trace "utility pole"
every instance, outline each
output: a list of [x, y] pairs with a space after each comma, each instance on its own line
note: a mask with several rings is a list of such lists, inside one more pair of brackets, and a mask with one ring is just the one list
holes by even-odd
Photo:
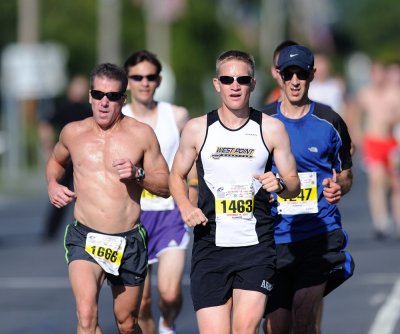
[[38, 43], [38, 10], [39, 12], [38, 0], [18, 0], [18, 17], [17, 38], [19, 43]]
[[97, 40], [98, 58], [98, 63], [110, 62], [112, 63], [119, 64], [121, 60], [121, 0], [98, 0], [98, 36]]
[[[9, 84], [4, 79], [2, 91], [3, 108], [4, 114], [3, 119], [3, 123], [5, 127], [5, 140], [6, 144], [5, 157], [3, 164], [3, 175], [5, 180], [12, 182], [21, 178], [21, 171], [27, 168], [28, 145], [27, 147], [27, 133], [29, 124], [35, 116], [36, 108], [36, 100], [31, 98], [19, 99], [11, 94], [6, 94], [7, 89], [6, 85]], [[33, 45], [37, 43], [38, 39], [38, 0], [18, 0], [17, 40], [18, 44]], [[6, 64], [1, 64], [6, 68]]]
[[260, 11], [261, 18], [260, 19], [260, 28], [259, 41], [260, 49], [259, 47], [260, 58], [262, 62], [262, 66], [265, 70], [270, 67], [272, 60], [272, 54], [274, 49], [280, 42], [286, 38], [287, 30], [286, 32], [287, 20], [287, 0], [262, 0]]

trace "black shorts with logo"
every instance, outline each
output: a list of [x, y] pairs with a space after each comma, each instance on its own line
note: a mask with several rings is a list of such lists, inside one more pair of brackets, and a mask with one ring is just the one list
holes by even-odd
[[280, 308], [291, 310], [294, 295], [296, 291], [300, 289], [318, 285], [328, 282], [324, 292], [324, 296], [332, 291], [353, 275], [354, 269], [354, 261], [350, 254], [344, 250], [347, 244], [347, 235], [341, 228], [309, 239], [286, 244], [277, 244], [277, 266], [276, 283], [267, 303], [266, 314], [270, 313]]
[[[115, 234], [107, 234], [109, 235], [125, 237], [126, 244], [120, 267], [118, 276], [106, 272], [106, 277], [110, 285], [138, 286], [143, 284], [147, 273], [148, 260], [147, 243], [147, 233], [140, 223], [138, 226], [131, 230], [126, 232]], [[90, 254], [86, 252], [85, 248], [87, 233], [92, 232], [106, 234], [92, 229], [76, 221], [71, 224], [67, 225], [64, 239], [65, 255], [68, 265], [71, 261], [78, 260], [84, 260], [97, 263], [95, 259]]]
[[240, 247], [219, 247], [210, 241], [202, 240], [198, 240], [193, 244], [191, 270], [191, 293], [195, 312], [202, 308], [217, 306], [225, 304], [232, 295], [233, 289], [241, 289], [261, 292], [268, 295], [272, 289], [274, 280], [276, 261], [276, 256], [275, 245], [273, 241], [265, 242], [250, 246]]

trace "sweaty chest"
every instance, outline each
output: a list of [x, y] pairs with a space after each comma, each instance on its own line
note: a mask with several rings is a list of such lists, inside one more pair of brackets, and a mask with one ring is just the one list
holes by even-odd
[[113, 167], [113, 161], [117, 159], [128, 158], [135, 163], [137, 159], [134, 153], [134, 144], [117, 135], [113, 136], [109, 136], [105, 138], [92, 138], [85, 140], [82, 138], [75, 138], [76, 142], [72, 151], [71, 149], [71, 157], [75, 167], [79, 170], [84, 170], [89, 173], [114, 171]]

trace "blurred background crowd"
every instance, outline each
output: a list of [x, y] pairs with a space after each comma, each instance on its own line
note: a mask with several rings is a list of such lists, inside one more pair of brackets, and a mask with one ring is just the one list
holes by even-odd
[[[256, 75], [257, 87], [252, 97], [251, 106], [263, 107], [275, 85], [270, 73], [273, 49], [283, 40], [290, 39], [307, 46], [316, 54], [317, 73], [310, 89], [310, 97], [330, 105], [343, 116], [349, 127], [357, 150], [362, 148], [364, 118], [373, 117], [371, 113], [363, 113], [366, 98], [359, 95], [360, 90], [371, 84], [391, 93], [400, 91], [400, 3], [396, 0], [373, 1], [369, 0], [203, 0], [96, 0], [86, 1], [36, 0], [10, 0], [0, 2], [0, 19], [2, 23], [0, 34], [1, 67], [0, 122], [0, 191], [9, 191], [15, 188], [23, 189], [36, 182], [43, 182], [43, 168], [54, 139], [65, 120], [60, 120], [61, 105], [72, 94], [67, 85], [76, 77], [88, 77], [91, 69], [100, 62], [120, 63], [131, 53], [144, 48], [156, 53], [163, 63], [163, 82], [155, 98], [186, 106], [192, 117], [206, 113], [217, 104], [211, 83], [217, 55], [228, 49], [241, 49], [254, 55], [257, 67]], [[373, 79], [376, 67], [381, 67], [380, 79]], [[389, 120], [391, 131], [398, 120], [394, 118]], [[83, 100], [78, 94], [77, 104]], [[81, 87], [88, 89], [81, 80]]]
[[[92, 0], [0, 0], [0, 221], [3, 233], [0, 237], [3, 262], [0, 283], [2, 290], [1, 314], [6, 321], [1, 322], [0, 333], [4, 333], [5, 324], [27, 326], [23, 333], [42, 333], [47, 323], [57, 326], [61, 317], [66, 325], [75, 326], [75, 314], [64, 312], [73, 305], [68, 282], [63, 280], [65, 267], [57, 248], [49, 243], [30, 243], [39, 233], [48, 241], [60, 236], [61, 226], [66, 220], [66, 210], [57, 210], [48, 203], [44, 167], [61, 129], [65, 124], [92, 115], [89, 102], [89, 73], [98, 63], [109, 62], [120, 65], [131, 53], [144, 49], [154, 52], [162, 62], [162, 83], [156, 92], [155, 99], [187, 107], [191, 117], [202, 115], [219, 105], [212, 83], [215, 72], [215, 60], [224, 50], [237, 49], [251, 53], [256, 61], [256, 88], [251, 97], [251, 106], [259, 109], [276, 97], [276, 83], [271, 74], [274, 50], [283, 40], [291, 40], [310, 48], [315, 55], [316, 74], [309, 90], [309, 98], [329, 105], [344, 118], [349, 128], [353, 143], [354, 187], [341, 203], [350, 237], [350, 245], [357, 264], [357, 279], [349, 282], [333, 296], [326, 309], [331, 316], [324, 318], [326, 333], [394, 333], [399, 318], [400, 282], [397, 263], [400, 233], [400, 0]], [[188, 307], [180, 321], [181, 328], [193, 328], [192, 310]], [[72, 169], [68, 169], [62, 182], [70, 187], [72, 182]], [[376, 325], [369, 332], [370, 320], [377, 315]], [[375, 312], [382, 305], [385, 312]], [[383, 329], [385, 324], [393, 331]], [[389, 294], [393, 284], [393, 297]]]

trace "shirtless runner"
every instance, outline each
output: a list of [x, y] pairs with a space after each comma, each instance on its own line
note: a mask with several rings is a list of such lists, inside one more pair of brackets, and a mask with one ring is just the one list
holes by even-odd
[[[106, 277], [111, 285], [115, 318], [120, 333], [142, 333], [138, 323], [138, 315], [147, 267], [146, 233], [139, 222], [140, 210], [140, 197], [143, 188], [162, 197], [169, 197], [168, 182], [168, 167], [160, 151], [159, 144], [151, 127], [128, 117], [123, 116], [121, 109], [126, 100], [127, 77], [124, 71], [115, 65], [106, 63], [96, 67], [91, 76], [89, 101], [92, 107], [93, 116], [81, 121], [70, 123], [64, 127], [48, 161], [46, 173], [48, 185], [48, 192], [51, 203], [57, 207], [63, 207], [75, 200], [74, 216], [76, 220], [67, 227], [65, 235], [66, 259], [69, 265], [69, 277], [76, 302], [78, 322], [77, 333], [102, 333], [98, 320], [98, 299], [101, 287]], [[74, 169], [74, 192], [58, 183], [64, 172], [70, 159]]]
[[371, 83], [360, 89], [356, 94], [352, 112], [353, 118], [350, 124], [357, 145], [362, 146], [362, 153], [368, 179], [368, 197], [375, 237], [379, 239], [388, 237], [390, 221], [389, 205], [387, 201], [387, 196], [390, 188], [390, 200], [393, 213], [393, 220], [397, 227], [397, 233], [400, 233], [400, 209], [398, 205], [400, 194], [400, 187], [393, 187], [394, 176], [389, 169], [391, 152], [395, 149], [397, 144], [393, 134], [393, 129], [400, 119], [400, 111], [399, 86], [392, 82], [384, 65], [379, 63], [373, 63], [371, 67]]

